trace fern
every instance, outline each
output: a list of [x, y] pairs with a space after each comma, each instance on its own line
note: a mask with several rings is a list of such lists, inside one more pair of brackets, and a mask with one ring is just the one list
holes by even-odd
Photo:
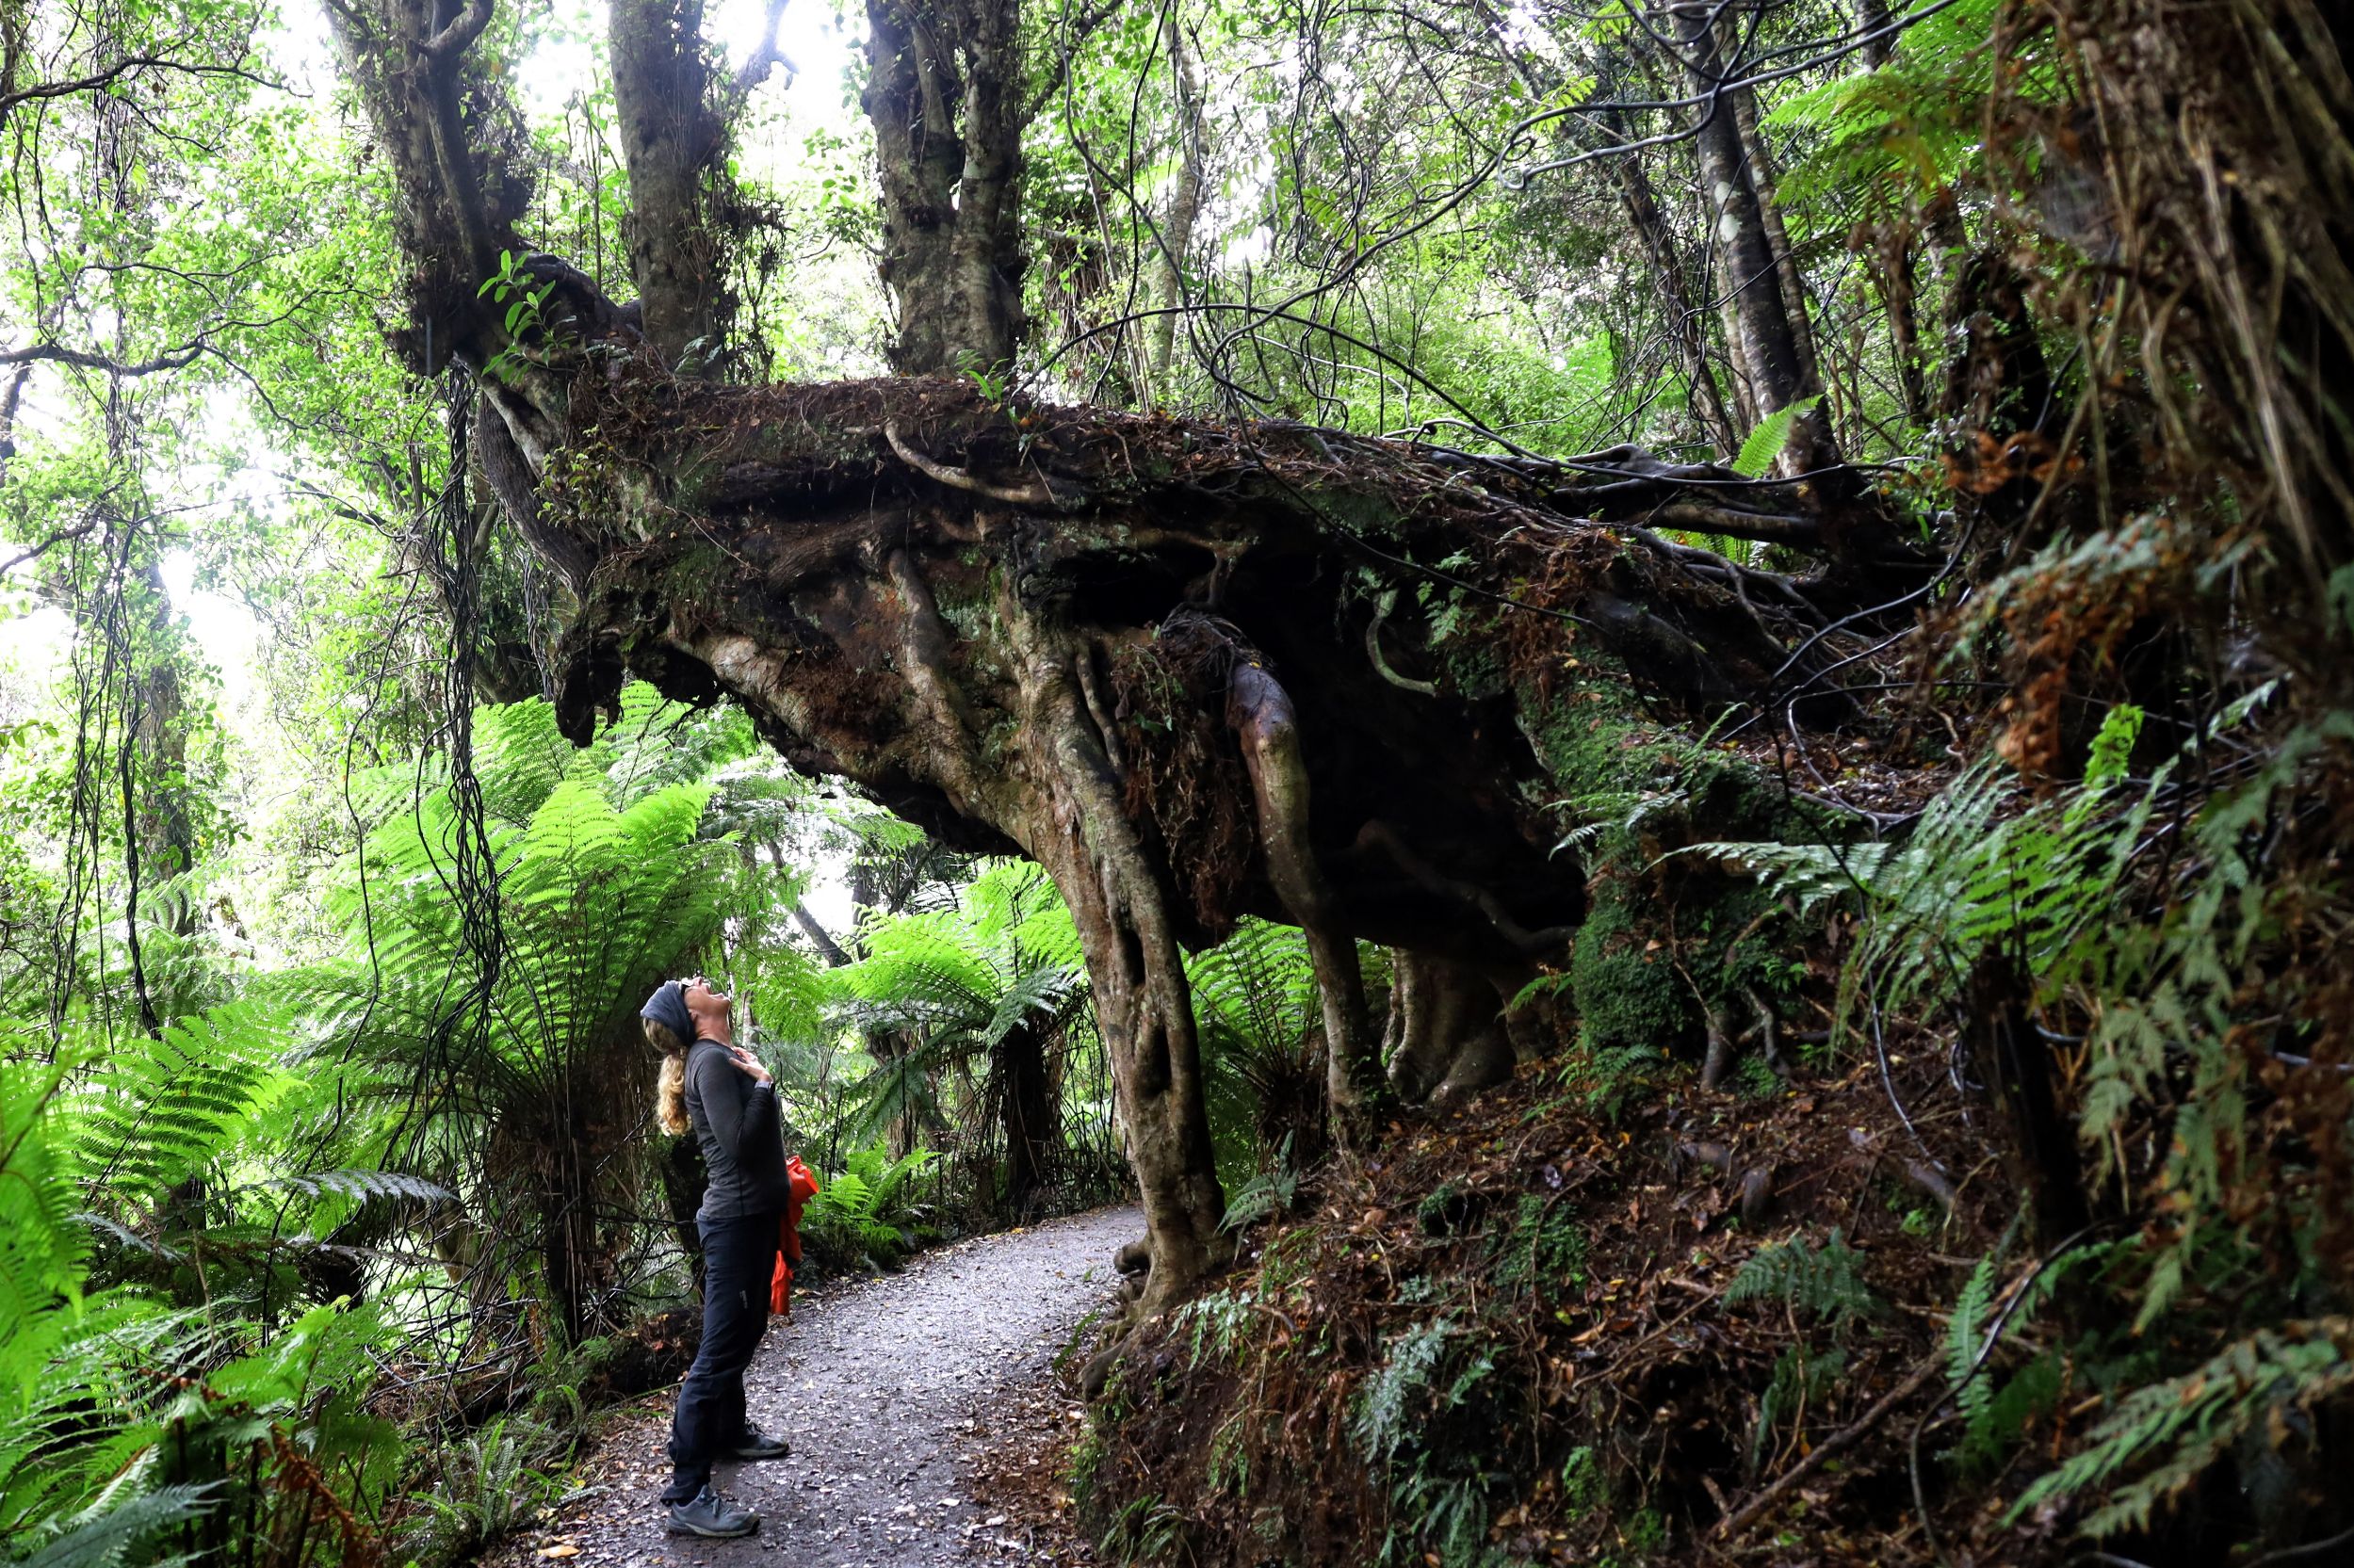
[[1884, 1309], [1860, 1274], [1859, 1255], [1844, 1241], [1842, 1229], [1835, 1227], [1818, 1250], [1801, 1235], [1761, 1247], [1746, 1260], [1725, 1288], [1723, 1299], [1729, 1305], [1760, 1299], [1775, 1299], [1843, 1331], [1857, 1321], [1880, 1316]]
[[1759, 478], [1769, 473], [1781, 453], [1797, 420], [1809, 412], [1821, 400], [1818, 396], [1799, 398], [1761, 419], [1745, 439], [1730, 465], [1737, 474], [1749, 478]]
[[278, 1077], [274, 1059], [284, 1037], [284, 1016], [259, 1004], [234, 1003], [207, 1014], [169, 1024], [154, 1041], [143, 1040], [111, 1053], [73, 1096], [73, 1115], [81, 1129], [78, 1154], [83, 1180], [113, 1200], [133, 1204], [154, 1199], [211, 1165], [239, 1140], [239, 1129], [266, 1106]]
[[0, 1342], [13, 1343], [22, 1326], [76, 1294], [88, 1235], [74, 1220], [77, 1194], [50, 1141], [43, 1117], [63, 1088], [64, 1071], [0, 1062]]
[[428, 1204], [454, 1201], [455, 1194], [425, 1178], [396, 1171], [374, 1169], [323, 1171], [307, 1175], [284, 1175], [258, 1184], [257, 1190], [281, 1189], [310, 1197], [335, 1194], [361, 1202], [394, 1201]]
[[2119, 883], [2169, 776], [2167, 769], [2139, 791], [2125, 788], [2119, 765], [2140, 726], [2140, 710], [2122, 706], [2111, 713], [2095, 746], [2096, 767], [2081, 789], [2055, 799], [2028, 801], [2017, 782], [1989, 762], [1973, 765], [1930, 802], [1909, 839], [1900, 844], [1789, 845], [1713, 842], [1679, 851], [1745, 865], [1807, 911], [1840, 897], [1855, 897], [1867, 918], [1842, 982], [1843, 1018], [1862, 994], [1886, 1012], [1942, 1002], [1956, 994], [1981, 956], [2000, 946], [2020, 953], [2036, 978], [2049, 977], [2083, 952], [2087, 933], [2105, 933], [2120, 898]]
[[845, 1170], [821, 1184], [820, 1193], [804, 1206], [802, 1226], [804, 1242], [837, 1266], [894, 1267], [933, 1233], [929, 1224], [930, 1206], [915, 1198], [916, 1185], [930, 1172], [939, 1156], [921, 1147], [894, 1161], [880, 1146], [852, 1153]]
[[1761, 1468], [1782, 1416], [1821, 1401], [1836, 1385], [1847, 1364], [1846, 1351], [1837, 1350], [1810, 1354], [1803, 1342], [1793, 1342], [1778, 1359], [1771, 1379], [1761, 1401], [1748, 1456], [1748, 1471], [1753, 1478]]
[[[133, 1550], [168, 1527], [195, 1519], [214, 1507], [213, 1485], [175, 1485], [101, 1503], [63, 1524], [65, 1531], [20, 1560], [19, 1568], [110, 1568], [126, 1560]], [[189, 1561], [184, 1555], [142, 1558], [149, 1568]]]
[[1174, 1321], [1190, 1335], [1191, 1366], [1198, 1366], [1206, 1356], [1222, 1363], [1231, 1357], [1242, 1342], [1250, 1324], [1256, 1298], [1247, 1288], [1212, 1291], [1179, 1308]]
[[[1961, 0], [1956, 5], [1922, 7], [1920, 19], [1906, 25], [1902, 48], [1873, 71], [1842, 74], [1781, 101], [1767, 117], [1767, 123], [1788, 132], [1798, 156], [1781, 180], [1780, 200], [1798, 205], [1832, 198], [1850, 201], [1856, 191], [1909, 190], [1928, 194], [1963, 177], [1976, 156], [1986, 97], [1992, 85], [1997, 0]], [[2033, 97], [2042, 95], [2041, 84], [2023, 78], [2012, 81], [2008, 90]]]
[[1419, 1398], [1433, 1384], [1445, 1356], [1447, 1341], [1456, 1329], [1452, 1317], [1443, 1316], [1415, 1326], [1391, 1343], [1380, 1365], [1357, 1398], [1350, 1429], [1362, 1453], [1375, 1463], [1388, 1463], [1406, 1434], [1409, 1413]]
[[[1194, 956], [1187, 965], [1201, 1047], [1205, 1085], [1222, 1179], [1238, 1190], [1282, 1168], [1277, 1150], [1306, 1132], [1305, 1121], [1320, 1112], [1323, 1091], [1322, 1004], [1304, 934], [1295, 928], [1245, 918], [1224, 943]], [[1370, 980], [1381, 972], [1361, 956]]]
[[1991, 1301], [1997, 1261], [1991, 1251], [1977, 1262], [1954, 1307], [1946, 1337], [1946, 1368], [1950, 1387], [1972, 1431], [1986, 1421], [1994, 1398], [1990, 1380], [1977, 1376], [1983, 1349], [1982, 1328]]
[[2338, 1318], [2293, 1324], [2242, 1337], [2190, 1373], [2133, 1390], [2118, 1400], [2078, 1452], [2030, 1486], [2009, 1511], [2012, 1522], [2039, 1506], [2107, 1490], [2109, 1496], [2078, 1526], [2083, 1533], [2098, 1538], [2149, 1526], [2154, 1510], [2193, 1484], [2208, 1468], [2253, 1434], [2277, 1447], [2307, 1421], [2302, 1414], [2354, 1388], [2353, 1323]]
[[1498, 1290], [1537, 1293], [1556, 1284], [1573, 1288], [1583, 1285], [1587, 1238], [1570, 1212], [1535, 1194], [1523, 1194], [1500, 1244], [1492, 1280]]
[[[1995, 1305], [1994, 1280], [2010, 1238], [2007, 1233], [2002, 1242], [1978, 1260], [1957, 1299], [1947, 1330], [1945, 1347], [1947, 1383], [1967, 1421], [1958, 1449], [1965, 1461], [1991, 1462], [2016, 1438], [2028, 1415], [2047, 1404], [2058, 1387], [2057, 1357], [2037, 1357], [2010, 1378], [2000, 1382], [1987, 1365], [1992, 1352], [1987, 1337], [1997, 1326], [1989, 1320]], [[2028, 1327], [2070, 1275], [2085, 1266], [2113, 1256], [2126, 1242], [2115, 1240], [2069, 1249], [2035, 1269], [2002, 1304], [2001, 1326], [2012, 1333]]]

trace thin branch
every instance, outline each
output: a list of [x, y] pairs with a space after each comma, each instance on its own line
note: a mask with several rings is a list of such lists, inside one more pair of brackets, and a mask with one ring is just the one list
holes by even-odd
[[22, 552], [0, 565], [0, 577], [4, 577], [17, 567], [37, 559], [59, 544], [87, 538], [96, 527], [96, 520], [90, 519], [75, 526], [56, 530], [41, 542]]
[[60, 364], [130, 379], [182, 369], [209, 350], [209, 345], [200, 339], [165, 351], [150, 359], [137, 362], [122, 362], [94, 351], [74, 349], [53, 344], [37, 344], [12, 349], [0, 349], [0, 366], [45, 363]]

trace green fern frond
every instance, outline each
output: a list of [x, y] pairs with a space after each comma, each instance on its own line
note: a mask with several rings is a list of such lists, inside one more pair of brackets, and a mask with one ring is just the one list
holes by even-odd
[[1819, 395], [1797, 399], [1761, 419], [1745, 439], [1730, 465], [1737, 474], [1749, 478], [1758, 478], [1767, 475], [1781, 453], [1797, 420], [1810, 412], [1820, 400]]
[[[170, 1526], [197, 1518], [213, 1507], [218, 1482], [200, 1485], [173, 1485], [105, 1501], [66, 1523], [64, 1531], [21, 1560], [17, 1568], [112, 1568], [126, 1561], [132, 1550]], [[160, 1558], [142, 1558], [149, 1568], [162, 1568], [192, 1560], [185, 1555], [175, 1554]]]
[[2306, 1412], [2354, 1388], [2354, 1321], [2335, 1317], [2297, 1323], [2242, 1337], [2189, 1374], [2135, 1388], [2119, 1399], [2090, 1434], [2086, 1446], [2028, 1488], [2006, 1516], [2012, 1521], [2049, 1502], [2105, 1496], [2081, 1522], [2080, 1531], [2096, 1538], [2149, 1527], [2156, 1510], [2188, 1489], [2205, 1471], [2254, 1433], [2276, 1445], [2292, 1427], [2291, 1412]]
[[1723, 1299], [1729, 1305], [1763, 1298], [1777, 1300], [1840, 1328], [1882, 1314], [1883, 1307], [1861, 1276], [1859, 1254], [1845, 1243], [1841, 1228], [1834, 1227], [1819, 1249], [1800, 1235], [1759, 1248], [1743, 1265], [1724, 1290]]
[[1972, 1428], [1984, 1421], [1994, 1396], [1990, 1379], [1976, 1375], [1983, 1343], [1982, 1328], [1992, 1299], [1997, 1261], [1991, 1251], [1978, 1261], [1956, 1301], [1946, 1334], [1946, 1366], [1949, 1387], [1954, 1391], [1956, 1401]]

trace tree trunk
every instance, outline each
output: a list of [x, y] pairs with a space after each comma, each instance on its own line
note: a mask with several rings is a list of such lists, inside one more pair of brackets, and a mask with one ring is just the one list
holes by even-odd
[[1979, 1069], [1991, 1078], [2010, 1119], [2013, 1135], [2011, 1160], [2018, 1188], [2030, 1198], [2037, 1247], [2049, 1253], [2082, 1233], [2088, 1222], [2089, 1212], [2075, 1129], [2058, 1107], [2052, 1065], [2053, 1049], [2037, 1031], [2025, 1001], [2026, 984], [2005, 957], [1985, 961], [1969, 980], [1972, 1043]]
[[[1782, 282], [1738, 120], [1736, 94], [1722, 63], [1714, 25], [1715, 8], [1692, 0], [1676, 0], [1670, 9], [1692, 92], [1703, 98], [1694, 142], [1739, 326], [1740, 344], [1761, 415], [1775, 413], [1812, 393], [1807, 359], [1784, 299]], [[1795, 473], [1832, 467], [1840, 461], [1824, 412], [1819, 406], [1794, 422], [1784, 452]]]
[[1088, 962], [1097, 1024], [1114, 1070], [1115, 1093], [1145, 1209], [1151, 1261], [1138, 1310], [1146, 1317], [1174, 1303], [1196, 1279], [1226, 1259], [1232, 1249], [1219, 1230], [1226, 1201], [1215, 1172], [1194, 1017], [1168, 877], [1153, 865], [1114, 786], [1115, 773], [1080, 692], [1076, 663], [1089, 655], [1074, 637], [1034, 624], [1016, 604], [1005, 619], [1019, 667], [1017, 702], [1024, 726], [1051, 772], [1028, 849], [1051, 875], [1074, 916]]
[[1160, 232], [1153, 303], [1161, 313], [1151, 323], [1147, 364], [1143, 388], [1146, 404], [1166, 395], [1179, 313], [1186, 303], [1183, 271], [1205, 197], [1203, 97], [1195, 54], [1186, 41], [1181, 18], [1173, 11], [1166, 18], [1174, 110], [1177, 121], [1178, 169], [1167, 217]]
[[1005, 1148], [1004, 1176], [1000, 1191], [1001, 1214], [1019, 1223], [1034, 1219], [1033, 1205], [1050, 1183], [1059, 1131], [1055, 1092], [1048, 1070], [1043, 1035], [1037, 1028], [1025, 1025], [1009, 1031], [997, 1049], [1000, 1123]]
[[1304, 930], [1321, 997], [1327, 1066], [1326, 1102], [1336, 1141], [1348, 1146], [1385, 1107], [1378, 1043], [1372, 1037], [1355, 940], [1332, 919], [1330, 897], [1311, 843], [1308, 814], [1309, 789], [1292, 702], [1274, 678], [1256, 658], [1238, 659], [1229, 677], [1228, 719], [1240, 738], [1253, 790], [1268, 878], [1287, 914]]
[[1800, 366], [1801, 383], [1810, 393], [1821, 393], [1825, 385], [1809, 312], [1807, 290], [1778, 207], [1774, 161], [1770, 146], [1760, 128], [1754, 89], [1745, 87], [1731, 90], [1727, 96], [1732, 105], [1781, 298], [1781, 302]]
[[1402, 1099], [1445, 1107], [1510, 1077], [1517, 1055], [1501, 1017], [1503, 999], [1494, 982], [1475, 965], [1427, 954], [1400, 950], [1393, 955], [1393, 984], [1387, 1037], [1389, 1079]]
[[705, 213], [704, 187], [723, 144], [723, 127], [711, 101], [712, 86], [702, 50], [702, 0], [640, 0], [609, 7], [609, 40], [617, 118], [629, 179], [630, 210], [624, 235], [647, 337], [669, 364], [686, 374], [717, 368], [728, 309], [721, 245]]
[[1858, 0], [1858, 24], [1863, 35], [1859, 44], [1859, 52], [1867, 66], [1875, 70], [1886, 64], [1895, 52], [1896, 35], [1888, 29], [1891, 20], [1885, 0]]
[[884, 251], [880, 273], [894, 300], [900, 326], [892, 364], [902, 375], [945, 375], [972, 370], [999, 375], [1011, 363], [1024, 329], [1016, 181], [1022, 123], [1016, 0], [947, 0], [920, 7], [906, 0], [869, 0], [869, 81], [863, 100], [876, 137], [883, 200]]
[[1659, 289], [1661, 315], [1687, 385], [1696, 421], [1719, 456], [1729, 460], [1738, 451], [1744, 431], [1736, 429], [1726, 407], [1708, 358], [1702, 299], [1693, 287], [1674, 235], [1658, 205], [1640, 156], [1631, 155], [1613, 164], [1613, 176], [1629, 220], [1641, 241]]
[[1874, 282], [1884, 309], [1898, 381], [1899, 396], [1907, 421], [1914, 426], [1926, 422], [1929, 411], [1916, 310], [1916, 270], [1914, 250], [1908, 226], [1898, 222], [1888, 221], [1859, 226], [1857, 239], [1869, 253]]

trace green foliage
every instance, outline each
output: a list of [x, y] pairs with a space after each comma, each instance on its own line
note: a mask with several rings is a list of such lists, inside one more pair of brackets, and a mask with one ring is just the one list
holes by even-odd
[[939, 1156], [921, 1147], [895, 1160], [879, 1145], [852, 1153], [843, 1171], [820, 1182], [820, 1192], [804, 1206], [802, 1228], [804, 1246], [835, 1267], [893, 1268], [937, 1232], [928, 1223], [932, 1206], [918, 1197], [924, 1179]]
[[1977, 1262], [1954, 1306], [1946, 1339], [1946, 1366], [1949, 1384], [1972, 1431], [1976, 1432], [1989, 1418], [1993, 1398], [1991, 1381], [1976, 1377], [1983, 1351], [1982, 1334], [1993, 1289], [1998, 1255], [1990, 1252]]
[[1885, 1308], [1861, 1276], [1859, 1254], [1847, 1245], [1840, 1228], [1835, 1226], [1818, 1248], [1801, 1234], [1761, 1247], [1745, 1262], [1724, 1291], [1723, 1299], [1729, 1305], [1755, 1300], [1771, 1300], [1806, 1314], [1840, 1332], [1882, 1314]]
[[283, 1046], [287, 1020], [283, 1011], [251, 1004], [233, 1004], [203, 1017], [180, 1020], [162, 1028], [159, 1038], [112, 1054], [89, 1075], [75, 1099], [82, 1133], [79, 1158], [88, 1181], [128, 1204], [145, 1204], [213, 1164], [222, 1152], [235, 1146], [244, 1123], [261, 1109], [274, 1078], [274, 1053]]
[[[472, 831], [445, 786], [387, 816], [365, 840], [361, 879], [331, 898], [357, 958], [287, 975], [277, 989], [300, 1008], [307, 1040], [296, 1059], [312, 1064], [331, 1050], [345, 1068], [345, 1091], [403, 1132], [399, 1158], [486, 1216], [513, 1215], [506, 1234], [532, 1245], [564, 1332], [579, 1333], [596, 1307], [584, 1297], [568, 1236], [529, 1204], [600, 1204], [633, 1181], [646, 1146], [628, 1138], [651, 1112], [654, 1060], [640, 1033], [635, 1010], [657, 981], [689, 970], [718, 931], [734, 885], [734, 856], [698, 834], [710, 786], [669, 782], [625, 744], [570, 768], [557, 768], [546, 703], [534, 701], [485, 714], [477, 759], [486, 810], [481, 844], [497, 874], [495, 902], [471, 912], [453, 894], [462, 838]], [[618, 1092], [625, 1104], [593, 1118], [576, 1114], [583, 1100], [609, 1107]], [[520, 1185], [497, 1173], [538, 1168], [546, 1175]]]
[[476, 1431], [455, 1439], [441, 1457], [439, 1485], [420, 1496], [427, 1508], [414, 1547], [446, 1557], [464, 1557], [498, 1541], [533, 1521], [560, 1494], [562, 1486], [545, 1468], [567, 1452], [571, 1440], [523, 1418], [499, 1415]]
[[[61, 1532], [21, 1560], [18, 1568], [113, 1568], [159, 1531], [195, 1520], [214, 1507], [210, 1486], [173, 1485], [96, 1504], [88, 1511], [60, 1522]], [[166, 1557], [161, 1562], [177, 1562], [182, 1559]]]
[[1288, 1213], [1293, 1205], [1300, 1186], [1301, 1173], [1291, 1163], [1291, 1137], [1288, 1133], [1268, 1168], [1251, 1176], [1231, 1191], [1220, 1228], [1235, 1232], [1267, 1219]]
[[[1271, 1198], [1289, 1205], [1294, 1152], [1322, 1147], [1324, 1089], [1321, 1001], [1304, 934], [1295, 928], [1244, 918], [1224, 943], [1194, 955], [1187, 963], [1203, 1057], [1206, 1091], [1221, 1179], [1234, 1194], [1228, 1210], [1257, 1215]], [[1359, 959], [1370, 984], [1378, 984], [1385, 971], [1370, 950]]]
[[1512, 1220], [1500, 1238], [1490, 1277], [1497, 1289], [1538, 1295], [1581, 1287], [1584, 1283], [1585, 1235], [1571, 1205], [1556, 1203], [1536, 1194], [1521, 1195]]
[[1799, 398], [1761, 419], [1744, 441], [1739, 452], [1729, 466], [1744, 477], [1758, 478], [1768, 474], [1781, 454], [1797, 421], [1810, 412], [1821, 400], [1818, 396]]
[[1378, 1463], [1389, 1460], [1408, 1434], [1409, 1423], [1443, 1369], [1449, 1337], [1460, 1332], [1452, 1317], [1444, 1315], [1420, 1323], [1389, 1341], [1380, 1365], [1358, 1396], [1352, 1417], [1351, 1433], [1364, 1457]]
[[1901, 49], [1876, 70], [1838, 76], [1791, 95], [1773, 110], [1768, 123], [1790, 134], [1800, 154], [1779, 188], [1783, 200], [1800, 204], [1859, 189], [1880, 195], [1892, 189], [1922, 199], [1970, 174], [1980, 152], [1985, 100], [1993, 84], [1995, 0], [1961, 0], [1931, 11], [1905, 31]]
[[938, 1096], [947, 1075], [982, 1067], [983, 1099], [1006, 1092], [1015, 1049], [1044, 1049], [1044, 1039], [1061, 1036], [1081, 1022], [1089, 997], [1075, 927], [1051, 885], [1034, 865], [1007, 863], [990, 866], [957, 894], [953, 906], [884, 918], [864, 933], [865, 956], [824, 978], [844, 1021], [874, 1037], [891, 1038], [896, 1047], [854, 1091], [848, 1134], [854, 1139], [873, 1138], [889, 1126], [933, 1125], [945, 1114]]
[[1608, 1505], [1610, 1491], [1607, 1477], [1595, 1448], [1589, 1445], [1582, 1445], [1573, 1448], [1562, 1463], [1558, 1477], [1560, 1491], [1572, 1519], [1591, 1510]]
[[1221, 1362], [1231, 1358], [1255, 1319], [1256, 1297], [1251, 1291], [1238, 1288], [1210, 1292], [1178, 1309], [1177, 1324], [1189, 1335], [1193, 1364], [1198, 1366], [1206, 1356]]
[[1097, 1551], [1106, 1561], [1115, 1564], [1156, 1565], [1192, 1562], [1185, 1516], [1154, 1494], [1133, 1499], [1120, 1508], [1097, 1544]]
[[1777, 1359], [1771, 1380], [1761, 1398], [1747, 1459], [1748, 1472], [1755, 1477], [1768, 1455], [1781, 1421], [1786, 1417], [1795, 1421], [1807, 1409], [1819, 1409], [1846, 1369], [1848, 1356], [1843, 1349], [1813, 1352], [1801, 1341], [1793, 1341]]
[[506, 305], [502, 328], [509, 341], [486, 363], [483, 373], [511, 383], [520, 379], [531, 347], [546, 348], [547, 325], [544, 307], [557, 287], [554, 278], [539, 283], [523, 265], [525, 259], [509, 251], [501, 251], [497, 270], [480, 284], [477, 297], [492, 296], [495, 303]]
[[15, 1348], [21, 1331], [77, 1294], [88, 1233], [73, 1220], [77, 1195], [42, 1120], [64, 1086], [65, 1068], [0, 1061], [0, 1342]]
[[2083, 1447], [2027, 1489], [2010, 1511], [2013, 1519], [2045, 1503], [2106, 1495], [2080, 1524], [2082, 1531], [2096, 1538], [2147, 1526], [2159, 1504], [2180, 1494], [2244, 1440], [2255, 1439], [2277, 1450], [2306, 1426], [2309, 1412], [2354, 1388], [2354, 1359], [2347, 1354], [2347, 1326], [2341, 1320], [2289, 1323], [2239, 1337], [2193, 1371], [2130, 1390], [2114, 1403]]

